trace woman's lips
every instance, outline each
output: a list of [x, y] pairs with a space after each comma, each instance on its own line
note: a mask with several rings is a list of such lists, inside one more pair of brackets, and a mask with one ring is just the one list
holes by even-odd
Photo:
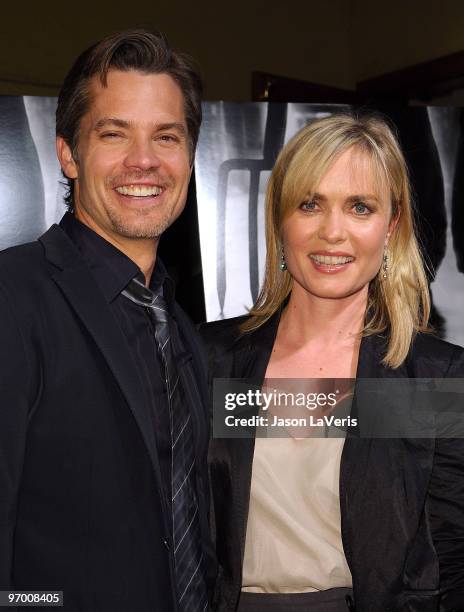
[[309, 258], [314, 268], [319, 272], [327, 274], [333, 274], [341, 272], [347, 269], [354, 260], [354, 257], [347, 255], [333, 255], [321, 254], [315, 253], [317, 254], [310, 254]]

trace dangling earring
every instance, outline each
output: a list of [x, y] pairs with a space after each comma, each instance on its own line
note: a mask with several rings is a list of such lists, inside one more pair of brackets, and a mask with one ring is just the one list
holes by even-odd
[[282, 245], [281, 250], [281, 257], [279, 267], [281, 271], [285, 271], [287, 269], [287, 265], [285, 259], [284, 250]]
[[389, 254], [387, 246], [385, 245], [384, 249], [383, 260], [383, 266], [382, 264], [383, 272], [383, 279], [387, 279], [388, 275], [389, 265]]

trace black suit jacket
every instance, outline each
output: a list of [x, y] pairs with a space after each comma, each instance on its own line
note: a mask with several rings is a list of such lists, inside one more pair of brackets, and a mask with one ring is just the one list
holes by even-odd
[[[358, 612], [464, 610], [464, 439], [372, 439], [349, 437], [345, 441], [340, 470], [340, 497], [343, 547], [352, 574], [355, 605]], [[231, 611], [236, 609], [240, 593], [254, 447], [254, 439], [213, 439], [210, 448], [210, 466], [213, 494], [213, 528], [220, 570], [216, 597], [218, 610]], [[256, 385], [264, 378], [278, 326], [279, 314], [252, 333], [241, 335], [238, 328], [243, 317], [203, 325], [202, 334], [208, 345], [211, 377], [252, 378]], [[417, 335], [407, 361], [395, 371], [381, 365], [383, 341], [380, 337], [366, 337], [361, 341], [357, 378], [437, 377], [464, 377], [464, 350], [428, 335]]]
[[[63, 589], [66, 612], [146, 612], [175, 610], [170, 543], [170, 518], [161, 489], [161, 479], [151, 410], [124, 336], [81, 255], [61, 228], [55, 225], [37, 241], [2, 252], [0, 262], [0, 589]], [[197, 478], [202, 529], [207, 567], [212, 569], [207, 520], [208, 492], [206, 477], [207, 420], [206, 415], [206, 369], [196, 331], [178, 305], [173, 312], [185, 349], [174, 346], [181, 379], [186, 388], [194, 428]], [[192, 361], [196, 382], [192, 381], [187, 362]]]

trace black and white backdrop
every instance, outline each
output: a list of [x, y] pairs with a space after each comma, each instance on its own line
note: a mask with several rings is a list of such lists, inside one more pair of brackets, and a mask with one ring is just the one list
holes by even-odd
[[[263, 274], [265, 253], [263, 207], [265, 187], [277, 153], [295, 132], [311, 120], [348, 108], [334, 105], [278, 103], [242, 103], [210, 102], [205, 104], [203, 124], [196, 164], [197, 196], [206, 310], [208, 320], [243, 314], [256, 297]], [[444, 338], [464, 345], [464, 128], [463, 111], [459, 108], [437, 107], [378, 107], [361, 110], [381, 112], [396, 128], [408, 163], [417, 211], [417, 221], [424, 254], [432, 271], [430, 277], [434, 307], [433, 322]]]
[[[195, 165], [196, 185], [196, 202], [191, 188], [189, 207], [184, 219], [164, 237], [175, 276], [188, 288], [180, 293], [197, 321], [205, 317], [209, 320], [243, 314], [256, 297], [263, 273], [265, 252], [263, 207], [265, 186], [278, 151], [293, 134], [310, 120], [335, 112], [343, 106], [308, 104], [204, 102], [204, 118]], [[464, 344], [464, 113], [460, 108], [442, 107], [378, 108], [396, 126], [409, 166], [417, 209], [417, 217], [424, 253], [434, 271], [430, 276], [434, 307], [434, 323], [445, 338], [459, 344]], [[0, 103], [0, 249], [35, 239], [51, 224], [59, 220], [64, 212], [62, 178], [55, 154], [54, 137], [54, 115], [56, 98], [2, 96]], [[204, 302], [199, 310], [194, 294], [202, 291], [201, 282], [184, 283], [187, 277], [200, 278], [202, 271]]]

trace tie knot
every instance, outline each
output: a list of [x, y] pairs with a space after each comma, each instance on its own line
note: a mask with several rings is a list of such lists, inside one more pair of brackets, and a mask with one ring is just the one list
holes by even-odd
[[128, 284], [126, 288], [122, 291], [122, 295], [139, 305], [146, 307], [150, 309], [157, 323], [167, 323], [168, 320], [167, 307], [163, 294], [162, 286], [157, 287], [154, 291], [146, 287], [142, 282], [135, 278], [133, 278]]

